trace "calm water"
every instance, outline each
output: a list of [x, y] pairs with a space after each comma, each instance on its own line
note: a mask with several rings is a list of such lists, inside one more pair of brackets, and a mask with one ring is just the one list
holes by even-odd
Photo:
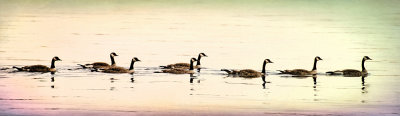
[[[100, 0], [73, 1], [31, 0], [7, 1], [0, 0], [0, 68], [38, 64], [50, 65], [50, 61], [53, 56], [58, 56], [64, 61], [56, 62], [58, 72], [53, 75], [46, 73], [29, 73], [23, 72], [9, 73], [13, 70], [0, 70], [0, 115], [124, 115], [297, 115], [399, 115], [400, 111], [399, 69], [400, 27], [400, 2], [387, 0], [379, 1], [368, 0], [364, 1], [314, 1], [302, 0], [290, 1], [258, 0], [244, 1], [212, 0], [164, 1], [160, 0], [150, 1], [132, 1], [124, 0], [114, 1]], [[77, 63], [89, 63], [97, 61], [109, 62], [109, 52], [115, 52], [119, 55], [116, 59], [117, 65], [128, 67], [132, 57], [137, 57], [143, 61], [135, 64], [137, 74], [107, 74], [74, 69], [78, 68]], [[190, 57], [196, 57], [199, 52], [205, 52], [209, 57], [202, 58], [203, 69], [191, 83], [191, 75], [155, 74], [158, 66], [179, 62], [189, 62]], [[261, 78], [248, 79], [227, 77], [220, 68], [241, 69], [247, 68], [261, 71], [262, 61], [267, 58], [276, 63], [267, 64], [268, 75], [264, 86]], [[350, 68], [360, 70], [361, 58], [367, 55], [374, 60], [366, 62], [366, 67], [371, 74], [362, 81], [361, 77], [326, 76], [323, 72]], [[318, 62], [318, 70], [320, 74], [316, 77], [296, 78], [277, 74], [276, 70], [302, 68], [311, 70], [314, 56], [319, 56], [325, 60]]]

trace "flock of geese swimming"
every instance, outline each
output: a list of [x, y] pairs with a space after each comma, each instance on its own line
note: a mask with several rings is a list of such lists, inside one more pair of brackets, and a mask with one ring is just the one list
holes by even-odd
[[[115, 56], [119, 56], [114, 52], [110, 53], [111, 65], [107, 63], [103, 62], [96, 62], [88, 64], [78, 64], [84, 69], [89, 69], [92, 71], [97, 71], [107, 73], [134, 73], [134, 63], [141, 61], [136, 57], [132, 58], [129, 70], [127, 69], [116, 65], [114, 58]], [[159, 67], [163, 70], [154, 72], [155, 73], [162, 73], [183, 74], [191, 74], [195, 73], [194, 69], [198, 69], [199, 72], [201, 68], [201, 63], [200, 61], [202, 57], [207, 57], [207, 55], [203, 53], [199, 53], [198, 58], [191, 58], [189, 63], [179, 63], [171, 64], [164, 66]], [[265, 59], [263, 62], [262, 71], [260, 72], [251, 69], [235, 70], [225, 69], [221, 69], [221, 71], [225, 71], [230, 75], [248, 78], [264, 76], [266, 73], [265, 68], [267, 63], [274, 63], [269, 59]], [[368, 74], [364, 64], [368, 60], [373, 60], [367, 56], [364, 56], [362, 60], [362, 70], [349, 69], [332, 71], [326, 72], [326, 74], [331, 75], [342, 75], [346, 76], [355, 77], [364, 76]], [[18, 71], [37, 72], [56, 72], [55, 65], [55, 61], [62, 61], [59, 57], [56, 56], [52, 58], [50, 68], [44, 65], [33, 65], [29, 66], [19, 67], [14, 66], [13, 68], [17, 69]], [[281, 73], [278, 74], [288, 74], [298, 76], [317, 75], [317, 62], [323, 59], [318, 56], [314, 57], [314, 64], [312, 70], [299, 69], [289, 70], [277, 70]], [[196, 66], [194, 66], [194, 62], [197, 62]]]

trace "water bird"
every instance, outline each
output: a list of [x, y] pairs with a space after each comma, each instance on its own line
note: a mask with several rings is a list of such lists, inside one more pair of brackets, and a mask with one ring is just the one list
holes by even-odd
[[103, 70], [102, 72], [107, 73], [132, 73], [136, 72], [134, 70], [134, 63], [140, 61], [142, 61], [137, 58], [138, 57], [133, 57], [135, 58], [132, 58], [130, 66], [130, 68], [128, 69], [122, 67], [116, 66], [111, 67]]
[[[188, 69], [190, 68], [190, 64], [188, 63], [176, 63], [174, 64], [170, 64], [166, 66], [160, 66], [161, 68], [166, 69], [181, 68]], [[201, 61], [200, 61], [202, 57], [209, 57], [204, 53], [199, 53], [197, 60], [197, 62], [196, 66], [193, 67], [196, 68], [201, 68]]]
[[119, 56], [114, 52], [112, 52], [111, 54], [110, 52], [111, 65], [107, 64], [109, 63], [101, 62], [96, 62], [89, 64], [81, 65], [83, 64], [77, 64], [81, 66], [83, 67], [81, 68], [85, 68], [83, 69], [88, 68], [101, 69], [105, 69], [116, 66], [116, 64], [114, 58], [115, 56]]
[[15, 68], [19, 71], [37, 72], [54, 72], [56, 71], [55, 66], [55, 61], [61, 61], [61, 59], [59, 57], [55, 56], [54, 56], [51, 61], [51, 65], [50, 68], [44, 65], [33, 65], [29, 66], [19, 67], [14, 66], [13, 68]]
[[265, 67], [267, 63], [274, 63], [269, 59], [265, 59], [263, 63], [262, 72], [259, 72], [251, 69], [235, 70], [221, 69], [221, 71], [225, 71], [226, 72], [230, 75], [238, 76], [241, 77], [250, 78], [259, 77], [263, 75], [265, 75], [266, 71], [265, 72]]
[[277, 70], [281, 72], [280, 74], [284, 74], [299, 75], [303, 76], [306, 75], [312, 75], [317, 74], [317, 61], [321, 60], [323, 59], [318, 56], [317, 55], [314, 59], [314, 63], [313, 67], [311, 71], [303, 69], [299, 69], [287, 70]]
[[[162, 70], [162, 73], [166, 73], [179, 74], [192, 74], [195, 72], [193, 71], [194, 69], [193, 63], [197, 61], [199, 61], [195, 58], [191, 58], [190, 62], [189, 69], [183, 68], [175, 68], [177, 67], [170, 69], [166, 69]], [[158, 73], [160, 72], [156, 72], [154, 73]]]
[[325, 72], [329, 75], [342, 75], [348, 77], [357, 77], [365, 75], [369, 74], [368, 73], [368, 72], [365, 67], [364, 62], [365, 64], [365, 61], [369, 60], [373, 60], [367, 56], [364, 56], [362, 59], [361, 65], [362, 69], [361, 71], [354, 69], [348, 69], [333, 71], [331, 71]]

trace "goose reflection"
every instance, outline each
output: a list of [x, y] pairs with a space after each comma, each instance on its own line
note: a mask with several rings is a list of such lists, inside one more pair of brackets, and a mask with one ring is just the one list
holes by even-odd
[[314, 82], [313, 88], [316, 88], [317, 80], [317, 75], [315, 74], [312, 76], [313, 80], [313, 84]]
[[193, 74], [190, 74], [190, 83], [193, 83], [194, 79], [196, 79], [198, 77], [193, 75]]
[[134, 74], [132, 72], [131, 76], [130, 81], [131, 79], [131, 83], [134, 83], [135, 79], [134, 81]]
[[362, 81], [362, 85], [364, 88], [365, 84], [365, 77], [367, 77], [367, 75], [363, 75], [361, 79]]
[[265, 84], [266, 86], [265, 75], [262, 75], [261, 77], [263, 82], [262, 87], [263, 85], [263, 89], [267, 89], [266, 88]]
[[51, 81], [52, 83], [51, 88], [54, 89], [55, 87], [53, 82], [55, 81], [55, 77], [54, 79], [55, 75], [55, 72], [51, 72]]
[[114, 78], [110, 78], [110, 83], [114, 83], [114, 80], [117, 80]]
[[199, 74], [201, 70], [201, 68], [198, 68], [197, 71]]
[[51, 72], [51, 82], [54, 82], [55, 81], [54, 76], [55, 76], [55, 72]]
[[[188, 81], [192, 84], [191, 85], [194, 85], [192, 83], [194, 82], [194, 79], [197, 79], [197, 76], [193, 76], [195, 75], [193, 74], [188, 75], [190, 76], [190, 81]], [[190, 91], [195, 91], [194, 86], [191, 86]], [[198, 83], [200, 83], [200, 79], [198, 79]], [[189, 95], [194, 95], [192, 93]]]
[[197, 68], [197, 73], [198, 71], [197, 76], [200, 76], [200, 72], [202, 68]]
[[266, 77], [268, 74], [264, 72], [266, 71], [263, 71], [264, 73], [265, 74], [261, 75], [261, 78], [263, 82], [262, 87], [263, 85], [263, 89], [266, 89], [266, 83], [270, 83], [272, 82], [266, 81]]
[[367, 77], [367, 75], [363, 75], [361, 78], [362, 83], [361, 81], [362, 86], [361, 91], [362, 89], [362, 93], [368, 93], [367, 89], [366, 91], [365, 81], [365, 77]]

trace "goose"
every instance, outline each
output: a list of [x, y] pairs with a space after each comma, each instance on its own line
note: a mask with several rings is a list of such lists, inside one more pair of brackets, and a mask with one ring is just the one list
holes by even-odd
[[102, 72], [107, 73], [134, 73], [134, 63], [140, 61], [142, 61], [137, 58], [138, 57], [134, 57], [134, 59], [133, 57], [131, 61], [130, 68], [128, 69], [124, 69], [126, 68], [116, 66], [108, 68], [103, 70]]
[[51, 61], [51, 66], [50, 68], [44, 65], [33, 65], [29, 66], [19, 67], [14, 66], [13, 68], [15, 68], [19, 71], [37, 72], [54, 72], [56, 71], [55, 66], [55, 61], [61, 61], [61, 59], [59, 57], [55, 56], [54, 56]]
[[[160, 66], [161, 68], [166, 69], [178, 68], [182, 68], [189, 69], [190, 68], [190, 64], [188, 63], [177, 63], [173, 64], [170, 64], [166, 66]], [[193, 67], [196, 68], [201, 68], [201, 63], [200, 61], [202, 57], [209, 57], [204, 53], [199, 53], [197, 60], [197, 62], [196, 66]]]
[[265, 72], [265, 67], [267, 63], [274, 63], [269, 59], [265, 59], [263, 63], [262, 72], [258, 72], [254, 70], [250, 69], [236, 70], [221, 69], [221, 71], [225, 71], [226, 72], [230, 75], [238, 75], [240, 77], [250, 78], [259, 77], [263, 75], [265, 75], [266, 71]]
[[361, 65], [362, 69], [361, 71], [354, 69], [348, 69], [333, 71], [326, 72], [327, 74], [332, 75], [342, 75], [350, 77], [357, 77], [365, 75], [369, 74], [368, 73], [368, 72], [365, 67], [364, 62], [365, 64], [365, 61], [369, 60], [373, 60], [367, 56], [364, 56], [362, 60], [362, 61]]
[[281, 72], [280, 74], [284, 74], [299, 75], [310, 75], [317, 74], [317, 61], [322, 60], [323, 59], [318, 56], [317, 55], [314, 59], [314, 63], [313, 68], [311, 71], [303, 69], [286, 70], [282, 71], [283, 70], [277, 70]]
[[191, 58], [190, 62], [189, 69], [183, 68], [175, 68], [162, 70], [163, 73], [167, 73], [178, 74], [192, 74], [194, 73], [193, 69], [194, 70], [193, 62], [199, 61], [195, 58]]
[[[116, 64], [114, 58], [115, 56], [119, 56], [114, 52], [112, 52], [111, 54], [110, 52], [111, 65], [107, 64], [109, 63], [101, 62], [95, 62], [91, 64], [84, 64], [86, 65], [78, 64], [79, 65], [83, 67], [81, 68], [89, 68], [100, 69], [104, 69], [116, 66]], [[90, 66], [92, 67], [89, 67]]]

